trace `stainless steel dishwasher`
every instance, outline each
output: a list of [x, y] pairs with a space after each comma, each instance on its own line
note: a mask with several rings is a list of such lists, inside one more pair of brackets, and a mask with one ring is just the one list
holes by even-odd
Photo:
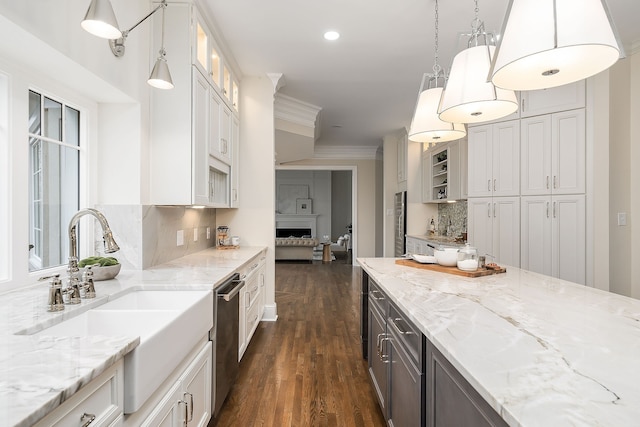
[[236, 273], [216, 289], [215, 308], [216, 317], [215, 335], [210, 338], [215, 342], [215, 368], [213, 372], [213, 383], [212, 404], [214, 423], [217, 418], [229, 391], [237, 379], [239, 368], [238, 354], [239, 336], [239, 293], [245, 282], [239, 278], [239, 274]]

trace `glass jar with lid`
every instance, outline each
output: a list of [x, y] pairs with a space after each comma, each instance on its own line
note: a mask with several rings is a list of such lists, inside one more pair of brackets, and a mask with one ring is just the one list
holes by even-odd
[[466, 243], [464, 248], [460, 249], [458, 253], [457, 268], [464, 271], [476, 271], [478, 268], [478, 257], [477, 248], [471, 247], [469, 243]]

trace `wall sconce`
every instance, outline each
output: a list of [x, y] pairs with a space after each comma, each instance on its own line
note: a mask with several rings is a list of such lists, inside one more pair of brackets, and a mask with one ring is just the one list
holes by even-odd
[[165, 25], [164, 16], [164, 11], [167, 6], [167, 1], [163, 0], [158, 6], [129, 29], [124, 31], [120, 30], [110, 0], [92, 0], [86, 14], [84, 19], [81, 23], [82, 28], [94, 35], [103, 38], [109, 39], [109, 43], [112, 53], [117, 57], [122, 57], [125, 52], [125, 42], [127, 37], [130, 32], [160, 9], [162, 9], [162, 35], [161, 46], [158, 57], [148, 80], [148, 84], [157, 88], [164, 89], [170, 89], [174, 87], [166, 59], [166, 52], [164, 48], [164, 29]]
[[501, 39], [494, 57], [489, 77], [496, 86], [507, 89], [518, 90], [533, 90], [553, 87], [570, 83], [592, 76], [610, 67], [625, 53], [617, 40], [613, 24], [604, 0], [584, 0], [579, 2], [563, 0], [548, 0], [530, 1], [510, 0]]

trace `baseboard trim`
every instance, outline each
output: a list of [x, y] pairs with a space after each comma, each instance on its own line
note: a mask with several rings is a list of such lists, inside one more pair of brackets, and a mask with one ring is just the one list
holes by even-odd
[[276, 321], [278, 317], [277, 312], [277, 306], [274, 302], [274, 304], [269, 304], [265, 305], [264, 313], [262, 319], [262, 321]]

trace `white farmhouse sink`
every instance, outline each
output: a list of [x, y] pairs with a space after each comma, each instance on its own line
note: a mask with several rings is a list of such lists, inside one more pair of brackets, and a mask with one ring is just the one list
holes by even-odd
[[147, 399], [163, 382], [213, 326], [213, 291], [137, 291], [125, 295], [37, 333], [37, 335], [74, 336], [104, 335], [109, 336], [140, 336], [140, 345], [124, 357], [124, 413], [132, 413], [138, 410]]

